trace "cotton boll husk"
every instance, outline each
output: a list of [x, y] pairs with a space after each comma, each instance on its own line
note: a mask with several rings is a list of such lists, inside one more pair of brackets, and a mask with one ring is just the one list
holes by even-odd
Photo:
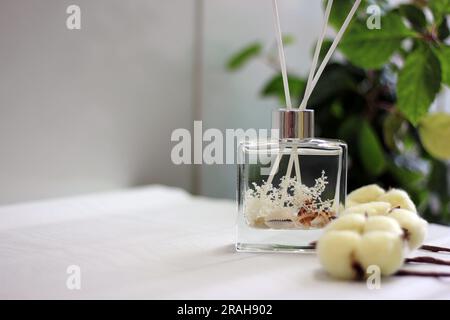
[[404, 230], [406, 230], [406, 240], [407, 238], [409, 248], [412, 250], [419, 248], [423, 243], [426, 236], [427, 232], [428, 223], [423, 219], [419, 217], [416, 213], [408, 210], [402, 209], [393, 209], [389, 216], [397, 221]]
[[404, 246], [402, 237], [396, 234], [384, 231], [374, 231], [364, 234], [361, 239], [360, 243], [357, 247], [355, 257], [365, 272], [369, 266], [379, 266], [382, 275], [387, 276], [391, 275], [398, 271], [403, 264], [404, 260]]
[[354, 267], [354, 263], [353, 256], [360, 243], [361, 237], [357, 232], [351, 231], [330, 231], [324, 234], [323, 234], [317, 244], [317, 253], [321, 264], [328, 273], [334, 277], [348, 280], [357, 278], [358, 274], [357, 270]]
[[346, 201], [346, 207], [351, 207], [361, 203], [365, 203], [375, 201], [382, 195], [385, 193], [385, 190], [375, 184], [371, 184], [373, 185], [368, 185], [357, 189], [353, 191], [347, 196]]
[[345, 209], [341, 214], [343, 215], [355, 213], [362, 214], [366, 214], [369, 216], [386, 215], [391, 208], [391, 204], [388, 202], [373, 201], [373, 202], [364, 203], [355, 205], [351, 207]]
[[396, 235], [400, 236], [404, 233], [399, 223], [394, 219], [390, 217], [386, 216], [372, 216], [367, 219], [364, 225], [363, 233], [365, 234], [370, 232], [377, 231], [382, 231], [389, 232]]
[[390, 203], [392, 208], [399, 207], [403, 209], [409, 210], [413, 212], [417, 212], [417, 210], [414, 204], [410, 198], [408, 194], [408, 193], [403, 190], [399, 189], [392, 189], [387, 192], [379, 197], [377, 201], [389, 202]]
[[365, 216], [358, 214], [349, 214], [342, 216], [330, 223], [326, 228], [325, 232], [341, 230], [345, 230], [354, 231], [360, 233], [362, 232], [365, 224], [366, 220]]

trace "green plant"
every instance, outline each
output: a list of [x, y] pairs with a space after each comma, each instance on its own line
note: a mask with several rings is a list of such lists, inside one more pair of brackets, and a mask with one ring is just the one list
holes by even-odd
[[[308, 103], [308, 107], [316, 109], [317, 134], [324, 137], [344, 139], [349, 145], [349, 189], [376, 182], [385, 187], [402, 187], [411, 194], [420, 211], [429, 221], [450, 224], [450, 172], [448, 164], [450, 157], [450, 115], [445, 113], [429, 113], [430, 107], [443, 86], [450, 86], [450, 51], [449, 40], [450, 0], [416, 0], [395, 7], [389, 6], [386, 0], [365, 0], [337, 49], [344, 58], [335, 59], [327, 66]], [[274, 67], [274, 75], [260, 91], [263, 97], [275, 97], [283, 101], [282, 79], [278, 67], [274, 48], [265, 49], [261, 43], [256, 42], [229, 58], [228, 66], [230, 70], [237, 70], [250, 60], [257, 57]], [[339, 28], [354, 0], [340, 0], [335, 2], [330, 18], [330, 25], [334, 28]], [[297, 104], [303, 95], [306, 81], [304, 75], [296, 75], [291, 72], [289, 78], [291, 93]], [[380, 29], [368, 29], [366, 22], [370, 16], [365, 9], [372, 4], [378, 5], [382, 12]], [[332, 41], [327, 39], [323, 46], [323, 56]], [[293, 42], [293, 36], [288, 36], [288, 44]]]

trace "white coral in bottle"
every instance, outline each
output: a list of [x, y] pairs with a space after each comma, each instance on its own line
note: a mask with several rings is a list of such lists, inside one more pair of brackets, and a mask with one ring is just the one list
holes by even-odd
[[334, 218], [336, 213], [333, 209], [334, 200], [322, 200], [321, 196], [325, 190], [328, 183], [327, 178], [322, 170], [322, 175], [315, 180], [314, 186], [310, 187], [298, 182], [297, 178], [282, 177], [278, 188], [263, 182], [261, 186], [254, 184], [252, 189], [247, 190], [244, 201], [244, 212], [247, 220], [250, 226], [262, 228], [288, 229], [293, 228], [322, 228]]

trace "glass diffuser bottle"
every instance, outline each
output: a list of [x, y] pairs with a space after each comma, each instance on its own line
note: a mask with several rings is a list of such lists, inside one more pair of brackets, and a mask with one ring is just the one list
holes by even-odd
[[273, 128], [277, 129], [279, 136], [265, 141], [260, 140], [243, 142], [239, 145], [238, 186], [238, 200], [239, 212], [238, 216], [236, 250], [241, 251], [274, 251], [289, 252], [308, 251], [312, 249], [311, 243], [319, 238], [322, 228], [338, 216], [341, 208], [345, 205], [347, 174], [347, 145], [342, 141], [318, 138], [314, 138], [314, 111], [297, 109], [276, 109], [272, 115]]

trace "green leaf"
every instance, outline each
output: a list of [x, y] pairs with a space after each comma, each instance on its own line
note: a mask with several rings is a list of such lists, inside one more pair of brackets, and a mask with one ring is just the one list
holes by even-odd
[[401, 155], [397, 156], [397, 161], [389, 162], [388, 167], [389, 173], [397, 180], [400, 185], [407, 186], [410, 188], [420, 183], [424, 182], [425, 174], [423, 171], [418, 168], [414, 168], [418, 162], [426, 162], [423, 160], [414, 158]]
[[330, 112], [335, 118], [342, 119], [344, 115], [345, 112], [343, 107], [341, 103], [337, 101], [334, 101], [332, 105], [330, 107]]
[[[350, 11], [352, 7], [356, 0], [334, 0], [333, 4], [329, 19], [329, 23], [335, 30], [339, 30], [344, 22]], [[366, 16], [366, 11], [369, 5], [376, 5], [381, 8], [382, 11], [389, 7], [389, 1], [385, 0], [362, 0], [354, 19], [354, 20], [358, 18], [358, 16]], [[325, 8], [328, 0], [322, 0], [323, 8]]]
[[350, 144], [356, 144], [357, 142], [355, 139], [357, 138], [359, 134], [360, 126], [362, 120], [359, 116], [353, 115], [344, 119], [342, 123], [339, 127], [337, 131], [337, 136], [344, 140], [345, 141]]
[[439, 58], [441, 66], [442, 78], [442, 83], [447, 84], [445, 85], [450, 86], [450, 48], [449, 46], [441, 45], [437, 50], [436, 48], [436, 52]]
[[295, 43], [295, 38], [294, 36], [290, 34], [287, 34], [282, 36], [283, 45], [286, 46], [290, 45]]
[[410, 22], [412, 27], [416, 30], [420, 32], [421, 32], [426, 29], [427, 23], [426, 17], [423, 11], [423, 10], [416, 6], [411, 4], [403, 4], [399, 6], [399, 12]]
[[[337, 0], [333, 2], [333, 3], [329, 18], [329, 23], [335, 30], [339, 30], [344, 22], [350, 11], [354, 3], [354, 0]], [[364, 11], [366, 7], [366, 0], [362, 0], [358, 10]], [[327, 4], [327, 0], [323, 0], [323, 8], [325, 9]]]
[[[272, 96], [277, 97], [284, 101], [285, 97], [284, 96], [284, 89], [283, 82], [281, 74], [278, 74], [270, 79], [264, 86], [261, 92], [262, 97], [267, 97]], [[301, 96], [306, 86], [306, 81], [296, 76], [290, 75], [288, 77], [290, 93], [292, 98], [297, 98]]]
[[376, 69], [381, 67], [388, 62], [390, 58], [401, 46], [402, 40], [408, 37], [416, 34], [407, 28], [399, 15], [394, 12], [390, 12], [381, 18], [381, 29], [375, 29], [371, 30], [367, 28], [366, 23], [361, 21], [355, 21], [351, 26], [343, 38], [339, 47], [341, 52], [354, 64], [363, 68]]
[[424, 147], [431, 155], [438, 159], [445, 160], [450, 160], [450, 114], [442, 113], [436, 113], [428, 115], [421, 120], [419, 127], [419, 131], [421, 140]]
[[443, 43], [450, 35], [450, 31], [447, 18], [445, 18], [440, 24], [438, 28], [438, 37]]
[[399, 109], [412, 124], [416, 125], [427, 112], [436, 95], [440, 91], [441, 75], [441, 71], [440, 62], [432, 50], [427, 47], [420, 47], [411, 53], [407, 58], [404, 66], [400, 72], [397, 86], [398, 104]]
[[431, 168], [431, 172], [429, 177], [428, 188], [432, 191], [437, 193], [443, 198], [447, 198], [450, 193], [447, 177], [450, 174], [448, 165], [440, 161], [433, 159], [431, 162], [432, 167]]
[[331, 100], [339, 95], [349, 91], [356, 91], [357, 84], [356, 83], [346, 66], [334, 63], [327, 66], [312, 93], [310, 98], [308, 102], [308, 106], [315, 106], [320, 105], [325, 102]]
[[429, 2], [429, 6], [433, 14], [434, 19], [435, 23], [439, 25], [443, 19], [445, 15], [450, 14], [450, 0], [430, 0]]
[[333, 40], [329, 39], [324, 39], [324, 41], [323, 41], [319, 55], [319, 60], [322, 61], [328, 52], [332, 44]]
[[259, 43], [252, 43], [241, 50], [232, 56], [227, 63], [227, 69], [232, 71], [236, 70], [240, 68], [252, 58], [256, 57], [257, 56], [262, 52], [262, 45]]
[[430, 192], [422, 187], [421, 189], [417, 189], [413, 192], [412, 199], [414, 203], [416, 203], [417, 210], [423, 215], [422, 213], [424, 213], [427, 209], [429, 203], [430, 193]]
[[[339, 1], [334, 2], [330, 13], [329, 20], [329, 24], [334, 28], [337, 30], [341, 27], [352, 6], [352, 1], [350, 0], [343, 0]], [[327, 1], [323, 1], [323, 6], [325, 9], [327, 2]]]
[[404, 122], [403, 118], [397, 114], [393, 113], [389, 113], [385, 118], [383, 122], [383, 139], [385, 144], [390, 150], [394, 151], [398, 151], [398, 149], [396, 141], [396, 136], [398, 132], [401, 128]]
[[367, 172], [369, 174], [373, 176], [379, 176], [386, 170], [387, 166], [383, 149], [378, 137], [373, 129], [367, 121], [363, 121], [358, 141], [359, 156], [363, 166]]

